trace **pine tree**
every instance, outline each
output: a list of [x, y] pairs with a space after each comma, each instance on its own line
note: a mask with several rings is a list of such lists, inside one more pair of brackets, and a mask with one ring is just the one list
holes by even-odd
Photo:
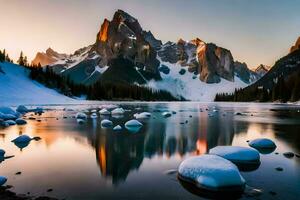
[[24, 56], [22, 50], [19, 57], [19, 59], [17, 61], [18, 64], [22, 66], [24, 66], [25, 62], [24, 64]]

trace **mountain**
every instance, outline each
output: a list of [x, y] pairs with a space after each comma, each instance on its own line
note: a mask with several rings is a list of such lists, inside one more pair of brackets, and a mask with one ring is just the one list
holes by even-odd
[[254, 70], [256, 74], [260, 77], [262, 77], [270, 70], [270, 66], [265, 65], [261, 64]]
[[54, 90], [50, 89], [46, 87], [41, 84], [31, 80], [28, 76], [29, 70], [25, 68], [15, 64], [4, 62], [0, 62], [0, 100], [1, 98], [0, 104], [1, 106], [8, 105], [33, 104], [51, 104], [70, 103], [75, 102], [75, 100], [65, 96], [61, 94]]
[[290, 52], [293, 52], [299, 49], [300, 49], [300, 38], [299, 36], [295, 44], [295, 45], [292, 46], [290, 50]]
[[50, 48], [48, 48], [45, 53], [43, 52], [38, 52], [35, 57], [32, 61], [33, 66], [34, 65], [38, 65], [40, 62], [41, 66], [51, 65], [59, 60], [61, 60], [67, 58], [68, 55], [66, 54], [61, 54], [57, 52]]
[[216, 96], [216, 100], [221, 101], [277, 101], [284, 101], [282, 102], [291, 101], [296, 101], [300, 100], [300, 49], [298, 49], [293, 51], [287, 55], [279, 59], [269, 71], [260, 79], [254, 83], [247, 87], [238, 91], [231, 95], [227, 95], [219, 94]]
[[112, 20], [104, 19], [96, 38], [95, 43], [87, 47], [82, 48], [71, 54], [50, 64], [54, 72], [67, 77], [76, 84], [92, 85], [99, 81], [133, 84], [150, 87], [154, 89], [163, 89], [168, 91], [177, 97], [183, 97], [190, 100], [212, 101], [216, 92], [232, 92], [237, 88], [244, 87], [258, 79], [254, 72], [251, 72], [246, 65], [242, 67], [237, 66], [231, 53], [229, 50], [212, 43], [207, 43], [198, 38], [189, 41], [179, 40], [176, 43], [168, 42], [164, 44], [159, 40], [149, 31], [143, 30], [137, 19], [122, 10], [117, 10], [114, 14]]
[[235, 75], [239, 78], [244, 82], [249, 84], [254, 82], [261, 78], [263, 75], [260, 74], [255, 71], [253, 71], [248, 68], [246, 63], [242, 63], [238, 61], [235, 61], [234, 64], [234, 69]]

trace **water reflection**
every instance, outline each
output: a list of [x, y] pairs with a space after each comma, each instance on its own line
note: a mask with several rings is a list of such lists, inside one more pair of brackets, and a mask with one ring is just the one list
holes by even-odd
[[[129, 110], [122, 118], [102, 117], [98, 115], [98, 119], [88, 119], [86, 123], [81, 125], [77, 124], [76, 119], [72, 118], [77, 113], [70, 111], [49, 111], [38, 117], [41, 121], [29, 120], [26, 126], [16, 126], [0, 130], [0, 145], [6, 148], [10, 155], [14, 155], [17, 148], [10, 146], [10, 140], [23, 133], [33, 136], [40, 136], [42, 140], [30, 145], [23, 150], [28, 157], [36, 151], [43, 148], [44, 157], [62, 169], [61, 175], [63, 179], [65, 174], [73, 174], [66, 169], [69, 163], [73, 163], [76, 156], [72, 157], [72, 153], [68, 153], [66, 157], [60, 158], [62, 162], [57, 162], [58, 157], [54, 152], [62, 152], [68, 148], [74, 148], [72, 141], [76, 144], [76, 153], [82, 155], [80, 162], [84, 162], [86, 158], [90, 156], [95, 165], [96, 171], [89, 172], [93, 163], [89, 162], [82, 167], [81, 175], [100, 180], [104, 180], [118, 189], [129, 183], [131, 174], [156, 168], [164, 168], [159, 165], [163, 162], [168, 164], [168, 169], [176, 169], [181, 160], [191, 155], [199, 155], [207, 153], [209, 149], [219, 145], [236, 145], [247, 146], [247, 140], [263, 137], [273, 139], [279, 145], [277, 151], [287, 150], [296, 152], [300, 152], [300, 136], [298, 132], [300, 125], [299, 116], [294, 113], [290, 116], [285, 113], [284, 117], [285, 123], [279, 123], [281, 115], [268, 110], [258, 110], [246, 108], [238, 111], [246, 114], [242, 116], [235, 116], [236, 108], [204, 106], [196, 104], [187, 105], [179, 104], [146, 104], [138, 106], [142, 109], [137, 111], [133, 105], [121, 105], [124, 109]], [[124, 127], [125, 122], [133, 118], [133, 114], [144, 111], [152, 113], [152, 117], [143, 122], [144, 126], [135, 134], [127, 131]], [[123, 130], [119, 132], [113, 132], [111, 128], [102, 129], [100, 123], [103, 118], [111, 120], [115, 125], [121, 125]], [[152, 173], [148, 175], [138, 174], [142, 178], [148, 176], [159, 181], [161, 174]], [[178, 112], [165, 119], [161, 114], [163, 110]], [[35, 165], [31, 167], [44, 173], [44, 172]], [[18, 154], [14, 159], [22, 159], [22, 155]], [[54, 146], [59, 146], [62, 148], [54, 151]], [[148, 167], [143, 166], [146, 162]], [[100, 189], [96, 188], [94, 192]]]

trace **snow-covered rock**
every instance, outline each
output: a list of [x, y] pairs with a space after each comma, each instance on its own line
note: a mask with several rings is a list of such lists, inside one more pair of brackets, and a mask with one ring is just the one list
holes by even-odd
[[143, 126], [143, 124], [137, 120], [133, 120], [135, 119], [131, 120], [130, 120], [125, 123], [125, 126], [130, 127], [139, 127]]
[[3, 176], [0, 176], [0, 186], [4, 185], [7, 181], [7, 178]]
[[11, 126], [14, 125], [16, 125], [16, 122], [13, 120], [6, 120], [5, 122]]
[[137, 119], [147, 119], [151, 117], [151, 113], [147, 112], [141, 112], [143, 113], [138, 113], [134, 114], [134, 117]]
[[122, 108], [116, 108], [110, 112], [112, 113], [110, 114], [115, 115], [123, 115], [125, 112], [126, 111]]
[[92, 113], [90, 117], [90, 118], [95, 119], [98, 117], [96, 113]]
[[234, 163], [239, 164], [253, 164], [260, 163], [260, 156], [258, 151], [252, 148], [247, 147], [231, 146], [218, 146], [209, 150], [209, 154], [212, 154], [217, 155], [226, 159]]
[[105, 108], [104, 108], [99, 111], [100, 115], [110, 115], [110, 112]]
[[19, 125], [23, 125], [27, 124], [26, 120], [22, 119], [23, 118], [19, 118], [15, 120], [16, 124]]
[[17, 143], [27, 143], [31, 141], [33, 139], [27, 135], [22, 135], [20, 136], [19, 136], [15, 139], [10, 142]]
[[274, 149], [276, 148], [276, 144], [271, 140], [266, 138], [259, 138], [261, 139], [256, 139], [249, 142], [249, 146], [250, 146], [256, 149]]
[[172, 113], [170, 112], [163, 112], [162, 115], [166, 118], [173, 116], [172, 115]]
[[81, 112], [80, 112], [76, 114], [76, 118], [79, 119], [87, 120], [85, 119], [87, 119], [87, 115], [85, 113]]
[[5, 153], [7, 153], [2, 149], [0, 149], [0, 157], [4, 157]]
[[23, 105], [19, 105], [16, 110], [17, 112], [21, 113], [25, 113], [29, 111], [29, 109]]
[[238, 191], [242, 192], [245, 187], [245, 181], [239, 172], [238, 168], [231, 162], [219, 156], [213, 155], [204, 155], [198, 156], [191, 157], [183, 161], [180, 165], [178, 171], [179, 177], [185, 181], [191, 181], [192, 183], [196, 183], [196, 186], [202, 189], [206, 189], [210, 191], [218, 191], [223, 190], [221, 191], [227, 190], [232, 191], [230, 190]]
[[123, 128], [119, 125], [118, 125], [114, 127], [113, 130], [114, 131], [121, 131], [122, 129]]
[[125, 123], [125, 128], [129, 131], [133, 133], [137, 133], [141, 128], [143, 125], [142, 123], [137, 120], [133, 120], [135, 119], [131, 120], [130, 120]]
[[16, 116], [18, 116], [18, 113], [11, 108], [9, 107], [0, 107], [0, 112], [4, 114], [10, 114]]
[[113, 124], [113, 122], [109, 120], [105, 119], [101, 121], [101, 126], [104, 127], [111, 127]]

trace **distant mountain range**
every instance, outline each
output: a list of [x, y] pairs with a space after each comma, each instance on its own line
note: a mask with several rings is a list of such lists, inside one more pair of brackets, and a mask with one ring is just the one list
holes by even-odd
[[[123, 82], [150, 87], [154, 89], [166, 90], [175, 96], [181, 96], [189, 100], [212, 101], [216, 93], [227, 92], [232, 92], [237, 88], [243, 88], [260, 79], [267, 71], [269, 67], [261, 66], [255, 71], [250, 70], [245, 63], [235, 61], [230, 51], [215, 44], [206, 42], [198, 38], [187, 41], [180, 39], [176, 42], [168, 42], [164, 44], [159, 40], [155, 38], [151, 32], [143, 30], [137, 19], [122, 10], [115, 11], [112, 21], [105, 19], [97, 35], [95, 43], [87, 47], [82, 48], [76, 51], [72, 55], [62, 54], [56, 52], [50, 48], [44, 53], [38, 53], [33, 61], [34, 65], [39, 63], [43, 66], [50, 66], [54, 72], [70, 78], [73, 82], [86, 85], [92, 85], [98, 81], [117, 82], [121, 83]], [[121, 59], [127, 64], [122, 66]]]
[[[295, 45], [291, 49], [289, 54], [281, 58], [275, 63], [273, 67], [269, 69], [265, 66], [261, 65], [255, 70], [258, 74], [262, 72], [266, 74], [262, 78], [247, 87], [232, 94], [218, 94], [216, 100], [221, 101], [279, 101], [283, 102], [290, 101], [300, 101], [300, 54], [299, 37]], [[267, 73], [264, 72], [267, 71]]]

